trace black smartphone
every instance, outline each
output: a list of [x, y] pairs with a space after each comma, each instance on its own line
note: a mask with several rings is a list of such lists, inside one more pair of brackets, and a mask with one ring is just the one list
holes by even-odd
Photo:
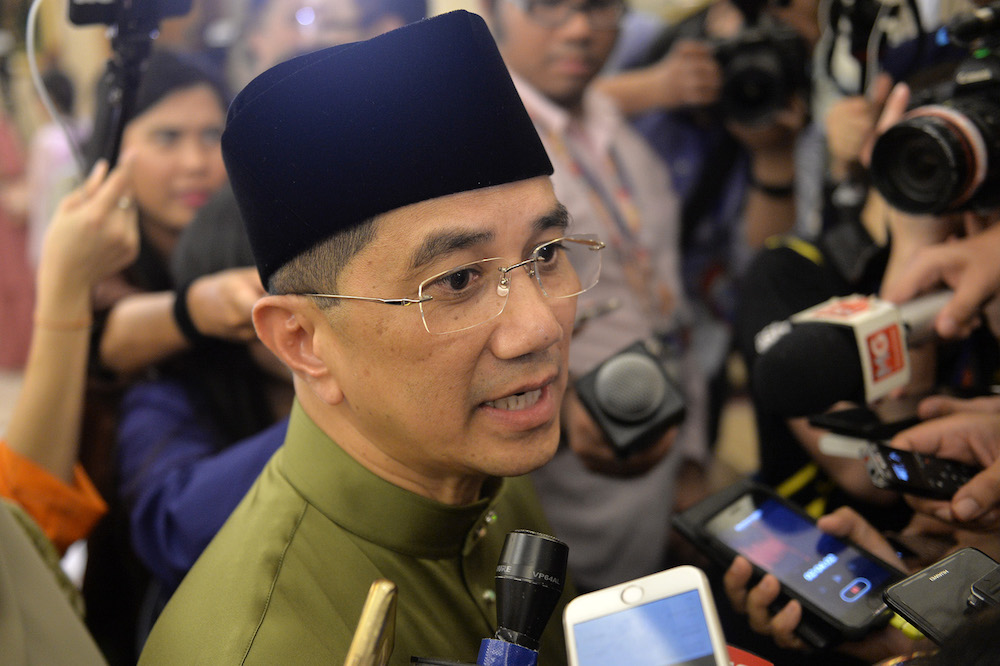
[[738, 554], [751, 562], [758, 578], [769, 572], [780, 581], [784, 597], [800, 600], [804, 611], [803, 621], [797, 631], [804, 640], [820, 648], [845, 640], [856, 640], [889, 622], [891, 613], [882, 599], [883, 591], [904, 576], [896, 568], [856, 545], [822, 532], [808, 514], [767, 487], [748, 480], [736, 484], [710, 497], [674, 518], [674, 525], [696, 545], [725, 567]]
[[970, 604], [978, 608], [982, 608], [1000, 605], [1000, 565], [997, 565], [994, 569], [978, 579], [972, 585], [972, 593], [969, 599]]
[[884, 599], [891, 608], [930, 639], [939, 644], [964, 623], [969, 616], [977, 611], [977, 607], [971, 603], [972, 585], [995, 570], [999, 563], [975, 548], [964, 548], [884, 590]]
[[888, 400], [869, 406], [861, 406], [828, 412], [809, 417], [809, 424], [844, 436], [875, 440], [889, 439], [899, 432], [920, 423], [916, 410], [919, 399], [908, 399]]
[[969, 465], [956, 461], [894, 448], [879, 442], [869, 442], [866, 449], [865, 460], [866, 468], [874, 485], [904, 493], [934, 499], [949, 500], [959, 488], [981, 471], [982, 467]]

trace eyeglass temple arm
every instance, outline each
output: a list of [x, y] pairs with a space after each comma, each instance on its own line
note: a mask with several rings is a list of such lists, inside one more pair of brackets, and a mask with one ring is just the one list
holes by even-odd
[[306, 296], [323, 298], [355, 300], [377, 302], [390, 305], [403, 306], [418, 304], [432, 300], [431, 296], [416, 299], [409, 298], [385, 299], [370, 297], [343, 295], [323, 294], [317, 293], [307, 293], [302, 295]]

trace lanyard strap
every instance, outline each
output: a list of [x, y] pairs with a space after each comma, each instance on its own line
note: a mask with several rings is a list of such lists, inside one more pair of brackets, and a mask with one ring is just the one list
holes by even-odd
[[623, 259], [623, 269], [629, 289], [635, 293], [654, 320], [661, 320], [672, 313], [676, 304], [674, 291], [654, 272], [649, 248], [642, 244], [639, 234], [642, 226], [642, 217], [636, 204], [631, 181], [613, 146], [605, 158], [606, 172], [614, 175], [615, 182], [609, 185], [592, 169], [588, 168], [586, 160], [580, 159], [569, 142], [536, 121], [538, 130], [547, 136], [557, 158], [566, 164], [573, 176], [584, 183], [594, 208], [599, 214], [609, 235], [611, 244]]

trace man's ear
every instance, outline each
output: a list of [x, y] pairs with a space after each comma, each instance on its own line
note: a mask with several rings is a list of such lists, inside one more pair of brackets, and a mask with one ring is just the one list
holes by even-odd
[[[343, 394], [331, 365], [321, 352], [320, 348], [330, 349], [331, 332], [321, 311], [305, 297], [294, 295], [268, 295], [258, 300], [253, 309], [253, 322], [259, 338], [267, 348], [285, 364], [302, 381], [325, 402], [332, 405], [343, 400]], [[324, 348], [321, 338], [325, 338], [327, 343]]]

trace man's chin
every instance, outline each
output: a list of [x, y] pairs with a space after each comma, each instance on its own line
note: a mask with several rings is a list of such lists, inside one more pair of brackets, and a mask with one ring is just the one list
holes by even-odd
[[554, 457], [559, 446], [559, 430], [557, 426], [544, 433], [539, 433], [537, 439], [519, 446], [512, 447], [506, 459], [497, 463], [498, 472], [493, 475], [509, 477], [520, 476], [534, 471], [542, 467]]

